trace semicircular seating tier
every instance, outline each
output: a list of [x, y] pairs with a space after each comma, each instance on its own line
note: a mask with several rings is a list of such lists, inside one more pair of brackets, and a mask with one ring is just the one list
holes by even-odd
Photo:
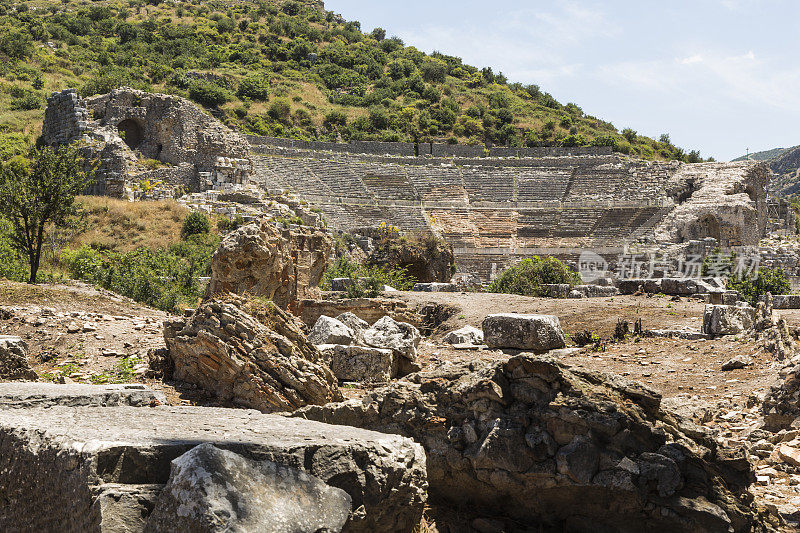
[[761, 168], [748, 163], [715, 163], [691, 164], [645, 161], [612, 154], [530, 158], [451, 157], [445, 158], [370, 154], [255, 144], [251, 146], [255, 182], [266, 189], [281, 189], [306, 200], [322, 211], [330, 227], [344, 231], [387, 223], [406, 231], [432, 227], [453, 245], [459, 267], [490, 279], [491, 270], [513, 257], [542, 254], [574, 259], [587, 248], [607, 256], [618, 254], [626, 242], [650, 238], [673, 243], [712, 236], [727, 246], [756, 244], [763, 233], [766, 177]]

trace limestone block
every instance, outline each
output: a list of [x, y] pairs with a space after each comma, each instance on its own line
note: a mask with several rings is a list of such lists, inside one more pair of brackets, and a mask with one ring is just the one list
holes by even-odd
[[398, 374], [397, 367], [399, 363], [394, 357], [394, 352], [390, 349], [385, 349], [362, 346], [353, 346], [329, 344], [317, 346], [322, 355], [322, 359], [340, 381], [371, 382], [387, 382]]
[[38, 376], [32, 369], [27, 359], [28, 346], [20, 337], [4, 335], [0, 335], [0, 378], [7, 379], [35, 380]]
[[349, 517], [352, 499], [344, 490], [326, 484], [318, 478], [292, 467], [280, 465], [270, 461], [255, 461], [205, 442], [172, 461], [170, 476], [145, 527], [145, 533], [180, 533], [188, 531], [202, 533], [240, 531], [258, 531], [266, 533], [283, 533], [327, 531], [340, 532]]
[[384, 316], [363, 333], [365, 342], [368, 346], [392, 350], [398, 359], [398, 372], [402, 375], [418, 370], [417, 357], [417, 347], [420, 343], [421, 337], [419, 330], [411, 324], [396, 321], [388, 316]]
[[740, 334], [753, 328], [756, 317], [756, 309], [745, 305], [741, 306], [719, 305], [706, 305], [703, 320], [703, 332], [712, 336], [733, 335]]
[[[256, 462], [267, 461], [284, 468], [298, 470], [348, 494], [351, 502], [344, 532], [407, 532], [418, 526], [427, 497], [425, 457], [422, 447], [406, 437], [261, 413], [251, 410], [204, 407], [54, 407], [48, 408], [0, 410], [0, 502], [0, 531], [101, 531], [101, 525], [113, 519], [103, 513], [130, 513], [130, 506], [96, 505], [96, 494], [110, 491], [109, 484], [118, 484], [115, 493], [139, 494], [130, 502], [138, 510], [147, 493], [139, 488], [156, 485], [162, 487], [169, 481], [170, 463], [198, 445], [208, 443]], [[152, 500], [142, 507], [152, 509]]]
[[468, 325], [457, 330], [449, 332], [444, 338], [444, 342], [453, 345], [482, 345], [484, 341], [483, 331], [479, 329]]
[[491, 348], [501, 348], [525, 350], [530, 350], [538, 353], [565, 347], [565, 337], [558, 317], [550, 315], [529, 315], [508, 313], [488, 315], [482, 323], [484, 342]]
[[308, 341], [315, 345], [326, 345], [330, 344], [349, 345], [355, 343], [355, 334], [352, 329], [337, 319], [323, 315], [317, 321], [309, 333], [308, 337]]

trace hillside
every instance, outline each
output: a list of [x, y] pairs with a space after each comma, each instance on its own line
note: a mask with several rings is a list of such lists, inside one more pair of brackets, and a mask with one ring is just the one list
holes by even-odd
[[758, 152], [748, 155], [750, 156], [744, 155], [732, 160], [734, 162], [745, 161], [749, 159], [756, 161], [770, 161], [779, 157], [786, 151], [789, 149], [785, 148], [776, 148], [770, 150]]
[[0, 0], [0, 159], [21, 151], [40, 134], [46, 94], [69, 87], [78, 87], [83, 96], [104, 93], [121, 85], [192, 98], [226, 123], [245, 133], [322, 140], [441, 141], [476, 144], [490, 143], [518, 146], [559, 145], [610, 145], [620, 152], [648, 159], [700, 160], [699, 152], [683, 152], [664, 135], [656, 141], [586, 114], [574, 103], [563, 104], [537, 86], [509, 82], [502, 74], [464, 64], [459, 58], [437, 53], [427, 55], [378, 29], [365, 35], [356, 21], [346, 21], [324, 9], [321, 2], [268, 1], [206, 2], [162, 2], [158, 0], [41, 1], [19, 2]]

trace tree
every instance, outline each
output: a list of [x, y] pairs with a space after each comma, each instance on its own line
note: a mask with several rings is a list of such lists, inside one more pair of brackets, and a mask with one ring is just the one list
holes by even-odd
[[203, 212], [195, 211], [185, 217], [181, 232], [181, 238], [185, 240], [193, 235], [208, 234], [211, 230], [211, 226], [208, 218]]
[[88, 183], [85, 168], [85, 160], [76, 147], [67, 146], [53, 149], [45, 148], [33, 150], [28, 159], [14, 157], [0, 166], [0, 213], [12, 225], [11, 240], [14, 247], [27, 257], [30, 270], [29, 283], [36, 283], [43, 243], [52, 227], [64, 227], [72, 216], [76, 214], [75, 197], [85, 189]]

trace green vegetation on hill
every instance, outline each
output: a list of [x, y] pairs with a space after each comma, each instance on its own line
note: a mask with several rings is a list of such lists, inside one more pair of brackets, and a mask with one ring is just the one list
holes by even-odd
[[85, 96], [107, 92], [122, 85], [180, 95], [204, 105], [225, 122], [246, 133], [306, 139], [331, 140], [442, 141], [480, 144], [488, 142], [518, 146], [612, 146], [616, 151], [650, 159], [701, 160], [697, 151], [687, 153], [672, 144], [667, 134], [655, 141], [629, 129], [619, 131], [611, 124], [586, 114], [574, 103], [563, 104], [537, 86], [509, 82], [503, 74], [464, 64], [459, 58], [438, 53], [427, 55], [378, 29], [369, 34], [362, 33], [359, 23], [342, 21], [313, 3], [252, 1], [66, 0], [59, 2], [0, 0], [0, 158], [21, 152], [39, 133], [47, 93], [74, 86]]
[[[783, 148], [776, 148], [774, 149], [768, 150], [754, 153], [749, 155], [749, 159], [756, 161], [771, 161], [779, 157], [789, 149]], [[748, 161], [748, 156], [746, 155], [731, 160], [735, 162], [744, 161]]]

